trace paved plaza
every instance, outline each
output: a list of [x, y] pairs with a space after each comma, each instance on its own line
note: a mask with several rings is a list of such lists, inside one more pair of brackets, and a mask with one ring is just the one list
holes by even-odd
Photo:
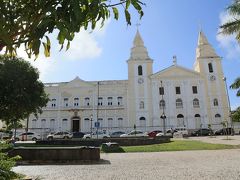
[[19, 166], [14, 168], [15, 172], [23, 173], [33, 177], [37, 177], [49, 180], [76, 180], [80, 179], [89, 180], [116, 180], [120, 179], [127, 180], [142, 180], [140, 179], [149, 180], [163, 179], [192, 180], [196, 179], [209, 180], [240, 180], [240, 149], [236, 149], [234, 150], [230, 150], [190, 151], [168, 152], [144, 153], [125, 153], [101, 154], [101, 163], [97, 164], [66, 165], [51, 165]]

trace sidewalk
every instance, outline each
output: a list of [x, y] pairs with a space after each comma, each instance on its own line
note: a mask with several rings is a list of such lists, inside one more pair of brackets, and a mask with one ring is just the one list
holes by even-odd
[[235, 135], [233, 136], [229, 135], [231, 136], [208, 136], [196, 137], [180, 138], [173, 138], [173, 140], [198, 140], [204, 142], [215, 144], [219, 144], [236, 145], [240, 145], [240, 135]]

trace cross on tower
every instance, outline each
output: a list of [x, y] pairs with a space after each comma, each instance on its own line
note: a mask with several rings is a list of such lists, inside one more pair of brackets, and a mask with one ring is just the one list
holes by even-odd
[[138, 30], [138, 27], [142, 24], [138, 23], [137, 22], [136, 26]]

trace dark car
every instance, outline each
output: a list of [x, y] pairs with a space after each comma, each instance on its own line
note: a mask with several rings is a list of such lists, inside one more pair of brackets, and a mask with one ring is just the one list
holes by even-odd
[[217, 130], [215, 133], [215, 135], [233, 135], [234, 133], [234, 129], [232, 128], [224, 128]]
[[117, 131], [112, 133], [111, 132], [110, 137], [121, 137], [119, 136], [126, 133], [122, 131], [121, 131]]
[[149, 138], [150, 137], [156, 137], [157, 134], [163, 132], [160, 130], [155, 130], [148, 133]]
[[206, 129], [202, 128], [204, 129], [199, 129], [192, 132], [191, 135], [194, 136], [206, 136], [213, 135], [214, 134], [212, 130], [213, 129]]
[[71, 134], [73, 134], [72, 138], [84, 138], [82, 137], [86, 134], [82, 132], [74, 132]]

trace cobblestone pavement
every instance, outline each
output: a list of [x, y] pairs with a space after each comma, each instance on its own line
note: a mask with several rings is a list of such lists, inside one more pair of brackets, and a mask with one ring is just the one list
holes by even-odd
[[123, 179], [124, 180], [159, 180], [163, 179], [185, 180], [199, 180], [197, 179], [206, 180], [240, 180], [240, 149], [235, 149], [233, 150], [191, 151], [167, 152], [145, 153], [127, 153], [105, 154], [101, 154], [102, 164], [65, 165], [51, 165], [19, 166], [14, 168], [15, 172], [23, 173], [33, 177], [39, 177], [43, 179], [52, 180], [113, 180]]

